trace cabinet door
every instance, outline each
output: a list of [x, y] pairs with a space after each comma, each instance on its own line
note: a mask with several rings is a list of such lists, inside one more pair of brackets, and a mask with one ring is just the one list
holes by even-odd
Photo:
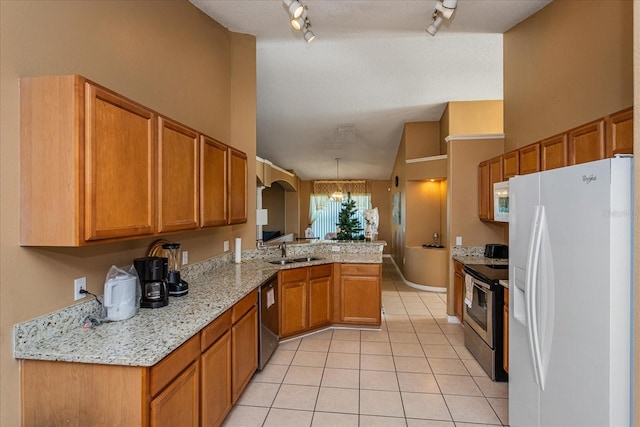
[[630, 108], [614, 114], [607, 118], [607, 136], [606, 157], [612, 157], [616, 154], [629, 154], [633, 153], [633, 108]]
[[307, 321], [308, 317], [307, 308], [307, 302], [308, 298], [307, 291], [307, 282], [306, 278], [295, 281], [284, 282], [280, 284], [280, 307], [281, 311], [280, 336], [285, 337], [297, 333], [302, 332], [307, 329]]
[[235, 224], [247, 222], [247, 158], [246, 154], [233, 148], [229, 148], [229, 213], [228, 224]]
[[547, 139], [540, 142], [541, 152], [541, 170], [543, 171], [568, 166], [568, 151], [567, 134], [562, 134]]
[[489, 188], [490, 184], [489, 171], [489, 161], [485, 161], [479, 164], [478, 175], [478, 213], [481, 220], [489, 220], [489, 203], [490, 199]]
[[257, 368], [258, 362], [258, 326], [257, 307], [253, 306], [248, 312], [233, 325], [231, 330], [232, 352], [232, 403], [235, 404]]
[[339, 320], [344, 323], [371, 324], [379, 325], [381, 321], [381, 266], [378, 264], [342, 264], [340, 268], [340, 274], [339, 289], [340, 293], [339, 300]]
[[540, 143], [534, 143], [522, 148], [519, 150], [520, 166], [520, 174], [523, 175], [538, 172], [540, 171]]
[[582, 126], [569, 132], [568, 137], [569, 165], [573, 165], [602, 159], [605, 158], [605, 122], [603, 119]]
[[149, 111], [123, 98], [89, 83], [85, 83], [86, 114], [85, 125], [86, 142], [85, 147], [85, 208], [85, 228], [84, 239], [88, 241], [93, 240], [151, 234], [154, 230], [155, 177], [154, 172], [154, 115]]
[[508, 153], [504, 154], [503, 175], [504, 180], [508, 180], [508, 178], [518, 175], [520, 172], [519, 162], [520, 160], [519, 150], [515, 150]]
[[159, 123], [158, 154], [158, 174], [159, 186], [158, 190], [159, 220], [159, 232], [165, 232], [194, 229], [198, 227], [198, 205], [199, 201], [198, 190], [198, 134], [194, 131], [177, 123], [161, 117]]
[[201, 425], [204, 427], [221, 425], [223, 420], [230, 410], [232, 406], [231, 391], [231, 341], [230, 334], [227, 330], [201, 357]]
[[309, 280], [309, 318], [308, 327], [313, 328], [329, 324], [331, 323], [332, 302], [331, 291], [332, 283], [331, 276], [313, 278]]
[[200, 223], [201, 227], [227, 225], [228, 206], [227, 183], [228, 172], [227, 151], [228, 146], [202, 135], [200, 145]]
[[198, 426], [199, 422], [199, 377], [198, 362], [194, 362], [181, 374], [161, 393], [150, 404], [150, 426], [155, 427]]

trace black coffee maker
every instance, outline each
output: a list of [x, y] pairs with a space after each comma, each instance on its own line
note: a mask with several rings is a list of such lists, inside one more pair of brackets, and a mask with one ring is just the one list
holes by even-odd
[[158, 308], [168, 305], [168, 293], [167, 284], [165, 280], [167, 275], [168, 265], [168, 259], [163, 257], [146, 257], [134, 259], [134, 266], [139, 276], [141, 287], [141, 294], [140, 307], [145, 308]]

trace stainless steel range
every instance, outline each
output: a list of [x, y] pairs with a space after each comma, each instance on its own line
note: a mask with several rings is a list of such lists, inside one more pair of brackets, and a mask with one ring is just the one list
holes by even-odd
[[492, 265], [477, 264], [464, 266], [465, 276], [465, 284], [469, 282], [470, 292], [469, 304], [464, 303], [465, 337], [465, 345], [490, 377], [496, 381], [507, 381], [508, 375], [503, 366], [503, 320], [504, 288], [497, 282], [508, 279], [508, 265]]

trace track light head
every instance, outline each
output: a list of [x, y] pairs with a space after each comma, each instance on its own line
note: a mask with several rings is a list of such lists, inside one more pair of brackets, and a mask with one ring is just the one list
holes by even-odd
[[315, 38], [315, 35], [309, 28], [310, 25], [305, 25], [302, 30], [304, 38], [307, 43], [311, 43]]
[[302, 30], [306, 24], [307, 22], [307, 18], [308, 14], [306, 9], [305, 8], [303, 12], [299, 17], [295, 18], [291, 18], [290, 23], [292, 27], [296, 30]]
[[436, 2], [435, 10], [441, 13], [442, 17], [446, 19], [450, 19], [453, 14], [455, 10], [454, 8], [449, 8], [445, 6], [442, 2], [438, 2], [437, 4]]
[[299, 1], [295, 0], [283, 0], [283, 2], [287, 8], [288, 11], [293, 20], [299, 17], [303, 14], [304, 8], [303, 6]]
[[438, 16], [436, 16], [433, 21], [432, 24], [425, 30], [432, 36], [434, 36], [437, 32], [443, 21], [442, 17]]

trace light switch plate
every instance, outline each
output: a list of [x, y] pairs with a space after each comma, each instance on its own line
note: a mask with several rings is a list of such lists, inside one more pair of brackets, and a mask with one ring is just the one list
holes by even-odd
[[183, 251], [182, 254], [182, 265], [187, 265], [188, 263], [188, 251]]
[[462, 244], [462, 236], [457, 236], [456, 239], [456, 246], [461, 246]]
[[229, 241], [224, 241], [224, 250], [223, 248], [224, 252], [225, 252], [230, 250], [229, 243]]

